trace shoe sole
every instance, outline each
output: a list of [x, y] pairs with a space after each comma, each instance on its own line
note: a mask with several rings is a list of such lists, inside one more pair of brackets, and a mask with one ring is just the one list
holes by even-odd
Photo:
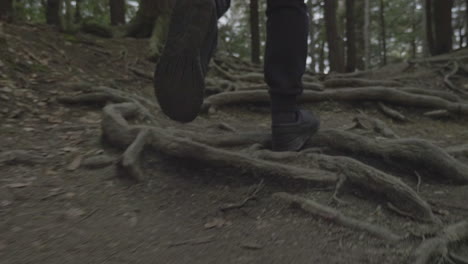
[[[318, 131], [320, 127], [320, 123], [316, 122], [308, 126], [305, 126], [300, 129], [303, 131], [292, 133], [295, 136], [288, 137], [292, 140], [285, 141], [281, 141], [277, 139], [272, 141], [272, 150], [277, 152], [290, 151], [298, 151], [302, 149], [306, 143], [311, 137], [314, 134]], [[284, 135], [281, 136], [284, 138]]]
[[162, 110], [169, 118], [181, 122], [189, 122], [194, 120], [199, 114], [203, 101], [205, 85], [200, 53], [206, 37], [213, 28], [213, 19], [217, 19], [213, 0], [182, 0], [177, 3], [171, 19], [166, 45], [155, 69], [154, 82], [155, 94]]

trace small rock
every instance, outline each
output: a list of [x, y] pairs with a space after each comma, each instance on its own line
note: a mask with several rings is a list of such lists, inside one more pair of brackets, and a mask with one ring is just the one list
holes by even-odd
[[255, 242], [246, 242], [242, 244], [241, 243], [241, 248], [251, 250], [258, 250], [263, 249], [263, 246]]
[[114, 163], [115, 159], [107, 155], [99, 155], [91, 157], [85, 159], [82, 163], [82, 166], [89, 169], [97, 169], [106, 167], [111, 165]]

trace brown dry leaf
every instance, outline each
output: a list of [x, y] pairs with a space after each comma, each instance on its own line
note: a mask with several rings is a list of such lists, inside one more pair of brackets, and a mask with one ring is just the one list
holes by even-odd
[[69, 171], [73, 171], [79, 168], [82, 162], [83, 158], [83, 157], [84, 156], [80, 155], [76, 157], [75, 158], [69, 165], [68, 165], [66, 169]]
[[215, 218], [213, 219], [204, 225], [204, 226], [206, 229], [219, 228], [223, 227], [226, 223], [226, 221], [224, 219], [220, 218]]

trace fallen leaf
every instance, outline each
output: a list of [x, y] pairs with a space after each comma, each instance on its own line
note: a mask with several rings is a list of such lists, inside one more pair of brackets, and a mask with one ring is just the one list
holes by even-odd
[[79, 168], [83, 159], [83, 156], [80, 155], [76, 157], [75, 158], [67, 167], [68, 172], [69, 171], [73, 171]]

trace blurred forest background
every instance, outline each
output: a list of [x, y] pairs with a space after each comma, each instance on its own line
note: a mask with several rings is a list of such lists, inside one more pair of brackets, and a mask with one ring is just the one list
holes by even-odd
[[[383, 66], [389, 63], [401, 62], [412, 58], [445, 53], [468, 45], [467, 29], [468, 25], [468, 1], [458, 0], [380, 0], [376, 1], [364, 0], [307, 0], [307, 5], [310, 12], [310, 45], [308, 63], [311, 72], [350, 72]], [[105, 37], [120, 36], [143, 38], [153, 37], [150, 52], [156, 57], [160, 49], [170, 12], [170, 1], [164, 0], [153, 1], [99, 0], [95, 1], [83, 0], [0, 0], [0, 16], [5, 20], [21, 23], [45, 23], [55, 25], [67, 33], [71, 33], [82, 30]], [[250, 59], [260, 64], [265, 43], [266, 0], [233, 0], [231, 10], [219, 21], [220, 27], [221, 50], [233, 56]]]

